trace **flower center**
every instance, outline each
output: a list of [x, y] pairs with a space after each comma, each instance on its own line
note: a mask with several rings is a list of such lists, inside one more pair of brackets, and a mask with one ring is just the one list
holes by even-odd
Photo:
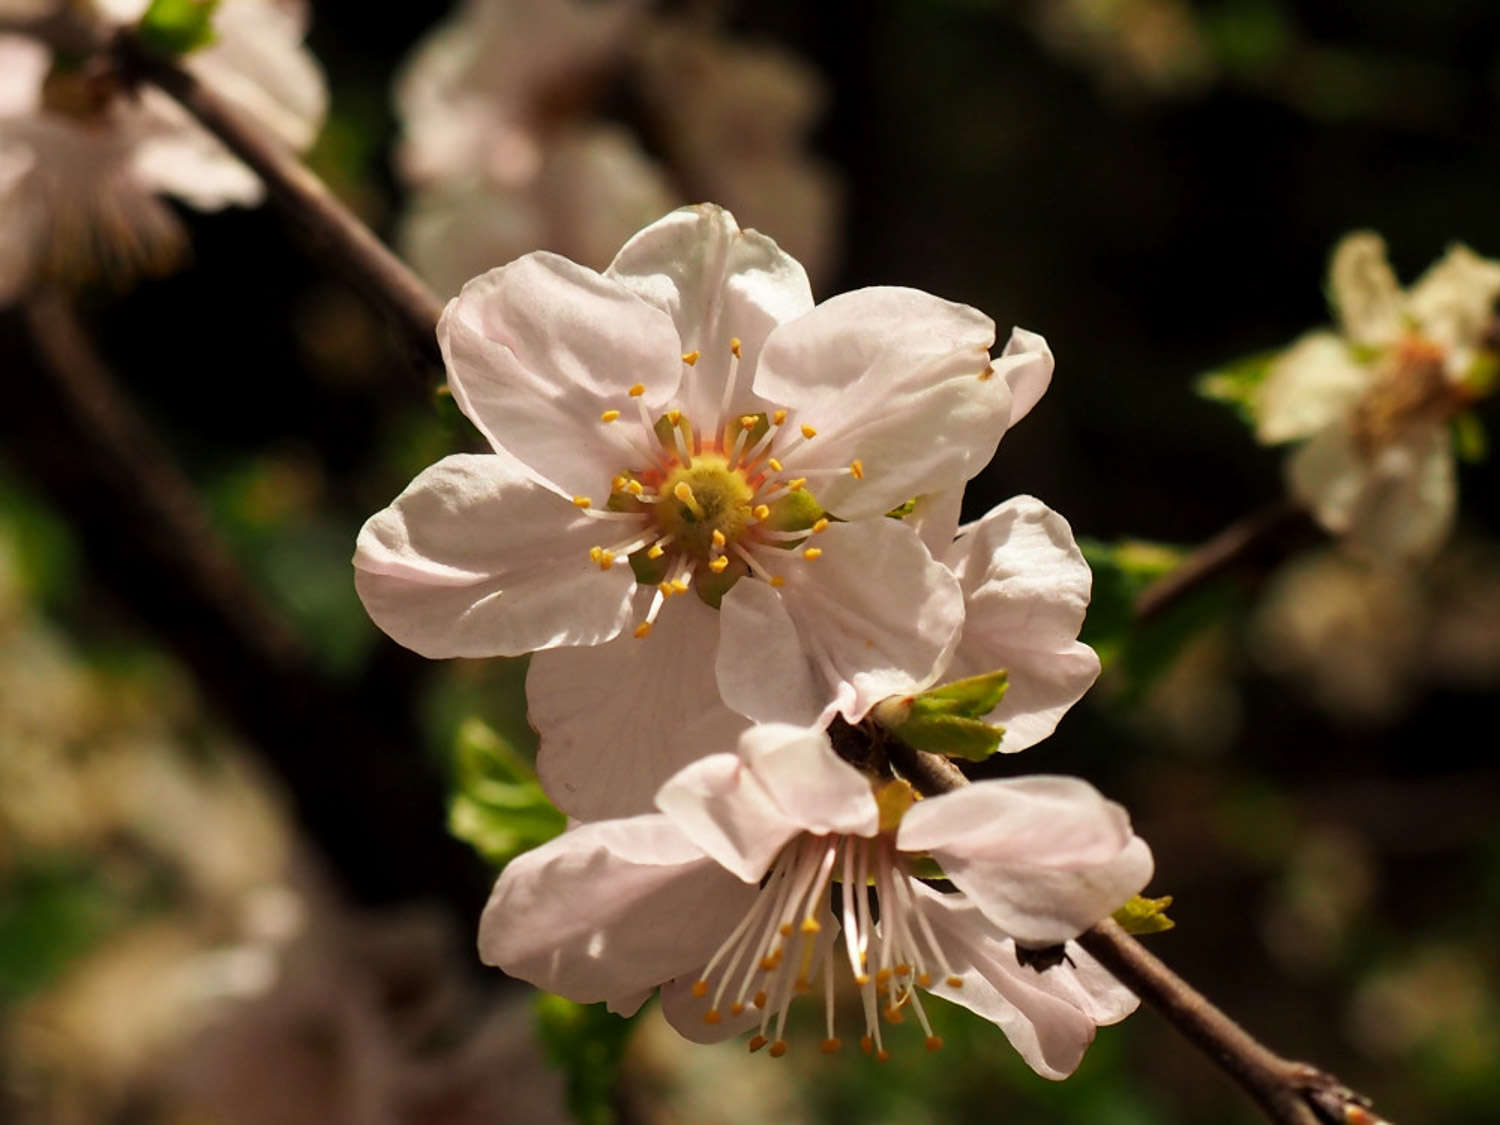
[[[627, 558], [639, 583], [657, 588], [645, 617], [635, 628], [636, 637], [648, 636], [666, 598], [692, 591], [714, 609], [737, 580], [752, 576], [778, 588], [785, 583], [784, 565], [796, 554], [805, 562], [815, 562], [824, 552], [808, 542], [831, 524], [813, 493], [816, 480], [837, 476], [864, 477], [861, 460], [829, 467], [808, 452], [818, 432], [810, 425], [792, 425], [786, 408], [738, 415], [732, 411], [741, 355], [739, 339], [733, 339], [727, 375], [717, 416], [694, 420], [675, 407], [654, 420], [644, 406], [645, 385], [637, 384], [628, 391], [632, 402], [602, 411], [600, 418], [610, 444], [621, 451], [621, 470], [612, 480], [606, 510], [597, 512], [590, 497], [576, 496], [573, 503], [620, 528], [622, 533], [591, 548], [591, 559], [604, 570]], [[681, 357], [688, 369], [696, 366], [700, 357], [696, 352]]]
[[[928, 1051], [941, 1048], [916, 990], [931, 987], [935, 975], [951, 987], [962, 987], [963, 979], [952, 971], [930, 924], [919, 908], [906, 860], [895, 848], [893, 831], [872, 837], [801, 835], [786, 846], [773, 865], [749, 911], [715, 953], [692, 988], [693, 995], [707, 1000], [704, 1021], [712, 1025], [742, 1015], [752, 1005], [761, 1011], [759, 1030], [748, 1043], [752, 1053], [769, 1044], [772, 1057], [781, 1057], [789, 1047], [784, 1032], [792, 998], [811, 991], [819, 973], [823, 979], [826, 1033], [820, 1048], [826, 1054], [840, 1050], [843, 1042], [835, 1035], [833, 926], [841, 924], [846, 957], [861, 999], [865, 1024], [860, 1049], [886, 1062], [881, 1023], [902, 1024], [909, 1003], [923, 1030]], [[840, 905], [840, 920], [835, 924], [832, 903]]]
[[1369, 388], [1354, 406], [1351, 422], [1356, 448], [1367, 458], [1372, 457], [1412, 427], [1423, 423], [1444, 421], [1467, 405], [1469, 397], [1464, 387], [1448, 378], [1445, 349], [1418, 335], [1408, 335], [1398, 342]]

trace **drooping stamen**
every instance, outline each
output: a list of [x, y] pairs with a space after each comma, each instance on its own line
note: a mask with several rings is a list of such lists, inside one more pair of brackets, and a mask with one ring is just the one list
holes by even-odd
[[721, 400], [716, 431], [723, 434], [727, 444], [727, 428], [730, 418], [730, 412], [734, 397], [741, 356], [741, 341], [737, 336], [730, 339], [731, 357]]
[[649, 635], [654, 625], [656, 619], [665, 601], [665, 594], [659, 588], [653, 595], [651, 603], [645, 618], [635, 627], [634, 636], [638, 639], [643, 639]]

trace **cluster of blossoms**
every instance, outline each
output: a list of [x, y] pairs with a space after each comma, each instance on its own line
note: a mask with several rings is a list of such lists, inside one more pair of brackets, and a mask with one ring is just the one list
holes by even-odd
[[1364, 231], [1347, 236], [1334, 251], [1328, 285], [1340, 330], [1311, 332], [1297, 341], [1272, 365], [1255, 404], [1261, 442], [1305, 442], [1288, 461], [1289, 488], [1322, 525], [1367, 558], [1402, 561], [1429, 559], [1446, 540], [1456, 511], [1455, 456], [1451, 422], [1493, 389], [1500, 370], [1500, 262], [1483, 259], [1464, 246], [1455, 246], [1407, 291], [1400, 289], [1379, 236]]
[[[777, 231], [816, 277], [830, 264], [838, 198], [834, 176], [808, 153], [805, 138], [824, 100], [821, 81], [812, 70], [775, 49], [736, 46], [709, 27], [656, 13], [640, 0], [466, 0], [411, 53], [396, 84], [395, 106], [403, 128], [396, 169], [413, 195], [397, 236], [405, 256], [430, 283], [448, 295], [485, 268], [540, 247], [600, 269], [631, 234], [688, 197], [719, 199], [755, 225]], [[632, 127], [604, 117], [600, 106], [620, 87], [628, 87], [646, 119], [641, 125], [663, 157], [649, 155]]]
[[[258, 203], [264, 191], [258, 178], [160, 89], [134, 83], [97, 60], [81, 64], [56, 52], [40, 39], [23, 33], [0, 31], [0, 301], [14, 300], [35, 283], [55, 280], [74, 282], [101, 276], [116, 279], [165, 270], [177, 259], [182, 236], [176, 218], [158, 195], [169, 194], [203, 211]], [[186, 68], [287, 145], [302, 150], [312, 143], [325, 115], [327, 96], [321, 70], [302, 44], [308, 11], [300, 0], [221, 0], [213, 13], [214, 42], [185, 58]], [[147, 11], [147, 0], [102, 0], [71, 6], [60, 0], [0, 0], [0, 22], [11, 23], [68, 15], [106, 29], [135, 23]]]
[[690, 1039], [717, 1039], [757, 1025], [751, 1045], [783, 1053], [789, 1002], [821, 981], [827, 1012], [826, 1050], [836, 1049], [834, 963], [846, 959], [864, 1012], [864, 1048], [884, 1057], [881, 1024], [913, 1012], [936, 1047], [919, 989], [962, 1003], [996, 1022], [1038, 1072], [1059, 1078], [1073, 1069], [1097, 1026], [1124, 1017], [1136, 1001], [1075, 946], [1045, 973], [1022, 965], [1017, 950], [1064, 945], [1144, 887], [1152, 860], [1122, 811], [1081, 781], [1048, 777], [986, 782], [924, 801], [882, 761], [857, 767], [836, 753], [825, 730], [835, 721], [858, 727], [880, 701], [1004, 666], [1013, 685], [986, 720], [1005, 724], [1007, 752], [1043, 739], [1099, 673], [1096, 655], [1077, 641], [1091, 578], [1065, 521], [1029, 496], [1013, 499], [966, 528], [957, 523], [962, 489], [1045, 390], [1053, 365], [1045, 340], [1018, 328], [995, 357], [993, 323], [977, 311], [908, 288], [864, 288], [815, 305], [801, 265], [719, 207], [676, 210], [631, 238], [603, 274], [539, 251], [470, 281], [444, 311], [438, 330], [454, 400], [490, 443], [492, 453], [451, 455], [423, 472], [361, 531], [355, 557], [357, 589], [373, 619], [396, 640], [431, 658], [533, 654], [526, 687], [544, 789], [576, 825], [505, 868], [483, 920], [479, 944], [486, 961], [566, 996], [632, 1012], [659, 986], [668, 1018]]

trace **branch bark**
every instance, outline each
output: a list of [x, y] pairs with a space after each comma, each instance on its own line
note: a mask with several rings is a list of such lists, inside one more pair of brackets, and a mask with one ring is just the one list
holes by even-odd
[[[1246, 1090], [1277, 1125], [1383, 1125], [1368, 1108], [1370, 1103], [1333, 1076], [1313, 1066], [1278, 1056], [1185, 982], [1112, 919], [1107, 919], [1077, 937], [1078, 943]], [[892, 765], [927, 796], [950, 791], [968, 782], [950, 761], [891, 740], [884, 747]]]

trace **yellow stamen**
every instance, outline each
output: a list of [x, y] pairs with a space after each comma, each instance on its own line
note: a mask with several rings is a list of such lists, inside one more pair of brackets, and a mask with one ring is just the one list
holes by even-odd
[[752, 510], [752, 515], [758, 520], [765, 520], [769, 518], [771, 511], [768, 505], [764, 504], [758, 504]]
[[598, 562], [601, 569], [607, 571], [611, 569], [615, 560], [615, 556], [613, 552], [606, 550], [602, 550]]
[[676, 579], [672, 581], [672, 589], [675, 594], [683, 594], [687, 592], [689, 588], [689, 581], [682, 579]]
[[589, 555], [592, 561], [597, 564], [601, 562], [603, 551], [602, 547], [595, 546], [590, 548]]
[[722, 1019], [721, 1013], [716, 1008], [710, 1008], [704, 1015], [704, 1023], [712, 1025], [720, 1023]]
[[639, 496], [643, 494], [644, 490], [644, 486], [638, 481], [634, 480], [630, 480], [625, 486], [625, 490], [634, 496]]
[[817, 432], [815, 428], [804, 423], [800, 428], [801, 432], [805, 439], [811, 439], [816, 436]]
[[682, 354], [682, 362], [690, 366], [694, 366], [700, 357], [700, 352], [696, 350]]
[[814, 561], [823, 555], [822, 549], [815, 547], [810, 547], [803, 552], [804, 558], [810, 561]]
[[634, 629], [634, 636], [638, 639], [643, 639], [648, 636], [652, 628], [652, 623], [643, 621]]
[[657, 587], [664, 597], [670, 597], [675, 592], [672, 585], [671, 581], [667, 580], [663, 580], [657, 584]]
[[742, 429], [747, 430], [753, 429], [759, 420], [756, 415], [748, 414], [739, 417], [739, 423]]
[[918, 975], [916, 982], [921, 988], [929, 988], [931, 985], [931, 979], [930, 974], [923, 972]]
[[635, 383], [629, 390], [629, 395], [633, 397], [638, 397], [644, 394], [646, 387], [641, 383]]
[[675, 427], [679, 425], [681, 418], [681, 410], [673, 409], [667, 411], [665, 416], [668, 421], [670, 426]]
[[841, 1050], [842, 1044], [841, 1040], [835, 1037], [831, 1037], [824, 1040], [820, 1046], [820, 1051], [825, 1054], [831, 1054], [836, 1053]]
[[892, 970], [888, 968], [883, 968], [878, 971], [875, 978], [878, 987], [882, 987], [887, 986], [893, 975]]
[[716, 574], [719, 574], [726, 570], [729, 564], [729, 558], [722, 555], [711, 560], [708, 564], [709, 570]]
[[721, 549], [725, 547], [727, 541], [722, 531], [717, 528], [713, 530], [711, 538], [714, 547]]
[[699, 519], [705, 518], [705, 511], [694, 495], [691, 487], [687, 481], [679, 481], [672, 492], [675, 498], [691, 511], [694, 516]]
[[808, 935], [812, 935], [821, 932], [821, 925], [817, 920], [811, 917], [806, 917], [801, 924], [801, 933]]
[[859, 1045], [862, 1052], [868, 1055], [873, 1052], [873, 1040], [871, 1036], [865, 1035], [860, 1038]]
[[591, 501], [589, 497], [583, 496], [574, 496], [572, 502], [575, 506], [581, 509], [588, 509], [591, 505]]
[[942, 1038], [936, 1035], [929, 1035], [925, 1041], [926, 1049], [930, 1052], [934, 1052], [941, 1049], [944, 1044]]
[[741, 340], [737, 337], [732, 337], [730, 341], [730, 349], [735, 357], [741, 357]]
[[773, 472], [781, 472], [783, 468], [782, 463], [777, 459], [773, 457], [768, 459], [768, 464]]
[[794, 932], [794, 928], [790, 922], [782, 923], [778, 928], [779, 933], [784, 937], [791, 937]]
[[769, 581], [770, 585], [775, 588], [779, 588], [785, 585], [785, 579], [781, 576], [772, 576]]
[[779, 426], [785, 423], [788, 412], [784, 409], [778, 409], [773, 414], [773, 423]]
[[730, 1011], [731, 1016], [737, 1016], [743, 1013], [745, 1009], [745, 1005], [737, 1001], [731, 1004]]
[[898, 976], [905, 976], [910, 975], [912, 968], [909, 964], [903, 964], [905, 963], [896, 965], [895, 971]]
[[863, 480], [864, 474], [864, 469], [861, 460], [855, 459], [850, 466], [850, 470], [855, 479]]
[[797, 491], [803, 488], [806, 482], [806, 477], [802, 478], [795, 478], [788, 482], [787, 486], [790, 491]]
[[898, 1025], [904, 1022], [904, 1014], [900, 1007], [893, 1004], [885, 1009], [882, 1013], [887, 1022], [893, 1025]]
[[811, 989], [811, 984], [810, 979], [804, 976], [799, 976], [794, 983], [794, 991], [799, 994], [807, 994]]
[[618, 420], [622, 413], [616, 409], [610, 409], [601, 413], [601, 421], [605, 423], [611, 423]]
[[785, 1054], [789, 1046], [785, 1040], [779, 1039], [771, 1043], [769, 1050], [770, 1056], [779, 1058]]
[[612, 490], [617, 492], [623, 490], [626, 486], [629, 480], [624, 474], [615, 476], [611, 482]]
[[888, 1050], [882, 1048], [876, 1054], [876, 1061], [883, 1064], [889, 1061], [891, 1056]]
[[647, 551], [647, 557], [653, 560], [658, 559], [664, 555], [665, 551], [661, 545], [657, 544], [653, 544]]
[[699, 979], [692, 985], [691, 992], [694, 997], [701, 998], [707, 994], [708, 988], [708, 981], [704, 979]]
[[812, 526], [810, 530], [815, 534], [825, 531], [829, 525], [829, 520], [825, 517], [820, 517]]
[[949, 986], [955, 988], [961, 988], [964, 982], [962, 978], [953, 974], [952, 976], [947, 977], [945, 983]]
[[757, 1034], [750, 1039], [748, 1045], [749, 1051], [753, 1053], [758, 1051], [769, 1043], [765, 1035]]
[[757, 992], [753, 998], [754, 1006], [759, 1009], [764, 1009], [767, 1002], [767, 995], [763, 990]]

